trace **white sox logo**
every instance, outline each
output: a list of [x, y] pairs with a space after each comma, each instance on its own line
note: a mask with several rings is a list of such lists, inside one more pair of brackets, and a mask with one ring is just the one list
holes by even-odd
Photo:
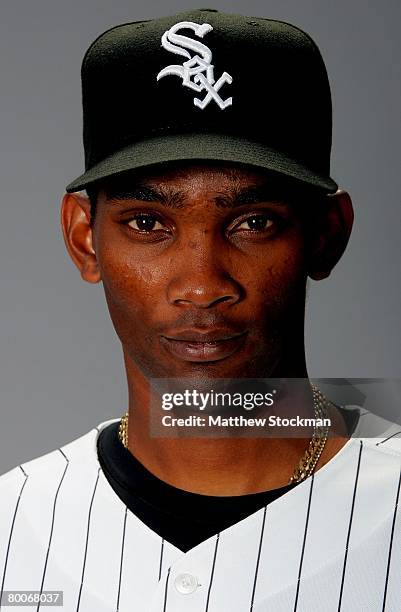
[[[176, 33], [181, 29], [192, 29], [197, 37], [202, 38], [214, 28], [209, 24], [199, 24], [192, 22], [179, 22], [164, 33], [161, 40], [164, 48], [172, 53], [189, 58], [181, 65], [170, 65], [161, 70], [157, 76], [157, 80], [169, 75], [176, 75], [182, 78], [182, 85], [186, 86], [199, 93], [205, 90], [206, 94], [203, 100], [194, 97], [194, 105], [203, 110], [213, 99], [222, 110], [232, 105], [232, 97], [223, 100], [218, 92], [225, 83], [231, 84], [233, 79], [226, 71], [216, 81], [214, 77], [214, 67], [212, 63], [212, 52], [207, 46], [200, 42], [186, 36]], [[192, 56], [187, 49], [193, 51], [197, 54]]]

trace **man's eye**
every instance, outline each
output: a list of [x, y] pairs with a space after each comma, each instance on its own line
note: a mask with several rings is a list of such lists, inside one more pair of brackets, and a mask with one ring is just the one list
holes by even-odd
[[128, 224], [132, 229], [143, 232], [149, 232], [157, 230], [164, 229], [164, 227], [156, 217], [149, 215], [141, 214], [137, 214]]
[[268, 215], [259, 214], [255, 215], [249, 217], [243, 221], [234, 228], [236, 230], [247, 230], [262, 231], [267, 229], [275, 223], [272, 220]]

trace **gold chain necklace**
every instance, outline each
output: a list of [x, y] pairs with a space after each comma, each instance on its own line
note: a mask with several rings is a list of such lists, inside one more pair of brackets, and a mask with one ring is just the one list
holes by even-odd
[[[312, 474], [321, 456], [328, 438], [329, 428], [326, 424], [318, 425], [315, 424], [313, 434], [308, 446], [298, 465], [295, 469], [293, 474], [289, 480], [289, 484], [301, 482]], [[322, 392], [312, 383], [311, 388], [312, 388], [315, 419], [322, 419], [324, 424], [324, 420], [328, 417], [327, 409], [329, 402]]]
[[119, 424], [119, 428], [118, 432], [119, 438], [125, 448], [128, 448], [128, 420], [129, 414], [127, 411], [122, 417]]
[[[301, 482], [312, 474], [318, 462], [323, 451], [328, 438], [329, 427], [325, 425], [315, 425], [312, 437], [306, 450], [289, 480], [289, 484]], [[312, 390], [315, 419], [326, 419], [328, 414], [327, 412], [328, 400], [316, 386], [312, 384], [311, 386]], [[119, 438], [125, 448], [128, 448], [128, 422], [129, 414], [127, 411], [121, 418], [118, 432]]]

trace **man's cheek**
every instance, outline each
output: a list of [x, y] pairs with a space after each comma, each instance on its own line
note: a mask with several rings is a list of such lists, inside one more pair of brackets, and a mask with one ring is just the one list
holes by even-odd
[[146, 292], [137, 288], [135, 284], [131, 282], [121, 283], [121, 279], [112, 278], [114, 279], [107, 279], [104, 283], [104, 290], [109, 312], [116, 331], [122, 342], [124, 343], [135, 334], [137, 337], [141, 336], [149, 323], [148, 319], [152, 316], [152, 310], [146, 297]]
[[115, 301], [119, 301], [130, 304], [135, 308], [135, 303], [140, 303], [149, 300], [155, 292], [157, 280], [156, 276], [150, 266], [141, 265], [134, 265], [131, 261], [124, 262], [120, 261], [115, 263], [111, 262], [102, 262], [101, 271], [103, 283], [108, 293], [112, 295]]
[[298, 301], [303, 299], [306, 282], [306, 275], [302, 268], [298, 267], [291, 267], [290, 261], [287, 268], [276, 269], [275, 273], [267, 276], [259, 285], [257, 291], [257, 299], [259, 310], [264, 313], [268, 318], [281, 313], [287, 312], [288, 308], [292, 308]]

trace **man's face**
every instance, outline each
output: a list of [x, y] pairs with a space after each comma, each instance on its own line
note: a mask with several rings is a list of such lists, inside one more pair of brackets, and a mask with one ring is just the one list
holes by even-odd
[[146, 377], [187, 377], [200, 376], [225, 378], [291, 375], [279, 369], [296, 345], [303, 344], [303, 327], [306, 278], [307, 241], [302, 209], [276, 188], [263, 172], [243, 167], [191, 164], [177, 168], [144, 173], [101, 191], [98, 198], [96, 219], [93, 230], [93, 244], [112, 320], [125, 351]]

